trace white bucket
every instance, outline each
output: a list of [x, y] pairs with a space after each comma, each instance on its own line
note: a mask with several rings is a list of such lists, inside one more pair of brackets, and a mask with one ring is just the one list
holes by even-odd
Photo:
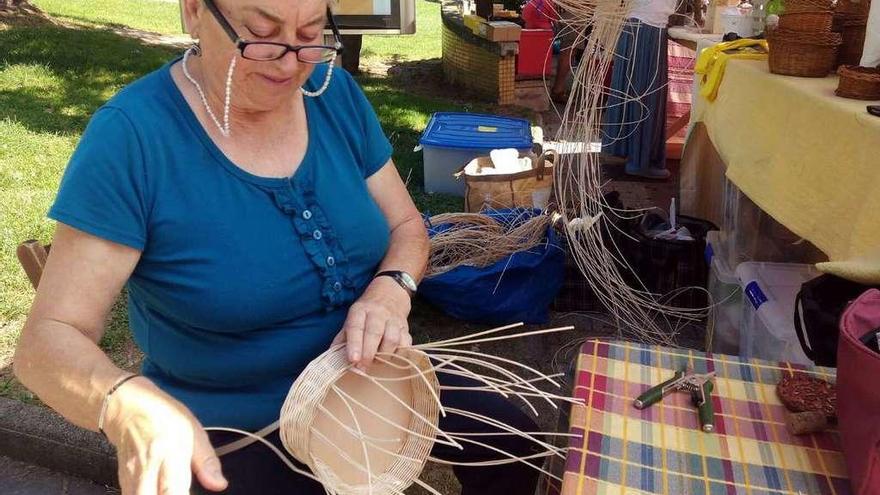
[[742, 37], [752, 37], [755, 33], [755, 17], [751, 10], [744, 11], [734, 7], [727, 7], [721, 14], [722, 32], [725, 34], [733, 32]]

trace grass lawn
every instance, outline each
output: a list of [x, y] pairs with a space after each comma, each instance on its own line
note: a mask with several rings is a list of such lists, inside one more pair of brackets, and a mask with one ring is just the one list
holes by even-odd
[[[168, 35], [178, 35], [182, 33], [178, 3], [159, 0], [32, 0], [34, 4], [53, 16], [64, 19], [100, 24], [118, 24], [142, 30], [155, 32]], [[376, 35], [364, 37], [362, 52], [363, 59], [419, 60], [441, 57], [441, 43], [440, 32], [441, 28], [440, 5], [439, 1], [416, 0], [416, 34], [409, 36], [384, 36]]]
[[[15, 246], [24, 239], [35, 238], [44, 242], [50, 241], [54, 225], [44, 217], [54, 197], [63, 170], [91, 114], [123, 86], [156, 68], [176, 54], [171, 49], [143, 44], [137, 40], [118, 35], [99, 25], [111, 21], [139, 28], [167, 32], [175, 29], [176, 11], [155, 0], [100, 0], [105, 9], [93, 7], [95, 1], [69, 0], [37, 0], [39, 7], [71, 19], [83, 19], [89, 22], [78, 27], [0, 25], [0, 234], [0, 395], [29, 398], [10, 376], [8, 366], [14, 346], [32, 300], [33, 292], [15, 257]], [[393, 86], [390, 78], [361, 78], [361, 82], [395, 148], [395, 160], [419, 207], [433, 213], [460, 209], [461, 199], [422, 193], [421, 153], [412, 151], [432, 111], [464, 110], [445, 101], [410, 95]], [[124, 307], [117, 305], [103, 345], [119, 364], [129, 365], [130, 357], [124, 350], [130, 348]], [[397, 49], [404, 50], [405, 41], [388, 38], [376, 39], [363, 44], [372, 50], [370, 57], [391, 57]], [[439, 55], [438, 39], [435, 48], [420, 46], [407, 57]], [[434, 9], [439, 24], [438, 5], [420, 0], [419, 4]]]
[[180, 11], [177, 2], [168, 2], [161, 0], [31, 0], [33, 4], [52, 16], [63, 19], [100, 24], [117, 24], [141, 30], [171, 35], [176, 34], [182, 34]]

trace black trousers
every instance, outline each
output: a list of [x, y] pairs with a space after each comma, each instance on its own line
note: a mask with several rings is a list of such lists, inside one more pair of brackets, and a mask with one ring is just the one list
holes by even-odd
[[[222, 493], [228, 495], [325, 495], [320, 484], [293, 472], [262, 443], [255, 443], [238, 451], [226, 455], [221, 458], [223, 472], [230, 486]], [[462, 495], [534, 495], [539, 475], [537, 470], [521, 463], [495, 466], [479, 467], [454, 466], [453, 470], [462, 487]], [[539, 427], [517, 406], [496, 393], [450, 390], [443, 390], [440, 395], [444, 406], [468, 411], [492, 418], [524, 432], [535, 432]], [[504, 455], [480, 446], [462, 443], [464, 450], [437, 444], [432, 452], [433, 456], [448, 461], [469, 463], [502, 459]], [[479, 441], [519, 457], [537, 453], [540, 449], [531, 442], [512, 435], [488, 435], [475, 438]], [[496, 433], [501, 430], [477, 421], [449, 413], [440, 419], [441, 429], [446, 432]], [[474, 386], [477, 382], [443, 373], [437, 373], [442, 386]], [[237, 440], [240, 436], [224, 432], [210, 432], [210, 438], [215, 447]], [[286, 453], [280, 442], [279, 436], [276, 432], [266, 438]], [[194, 493], [201, 494], [213, 493], [202, 489], [194, 478]], [[543, 458], [528, 461], [536, 465], [541, 465]]]

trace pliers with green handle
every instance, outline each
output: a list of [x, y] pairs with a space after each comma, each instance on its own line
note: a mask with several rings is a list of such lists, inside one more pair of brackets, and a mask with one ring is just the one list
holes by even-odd
[[702, 430], [706, 432], [714, 432], [714, 412], [711, 394], [714, 387], [711, 379], [715, 376], [715, 371], [705, 374], [697, 374], [686, 370], [676, 371], [672, 378], [647, 390], [635, 399], [634, 406], [640, 410], [644, 409], [658, 402], [668, 394], [672, 392], [685, 391], [690, 392], [694, 406], [698, 408], [698, 414]]

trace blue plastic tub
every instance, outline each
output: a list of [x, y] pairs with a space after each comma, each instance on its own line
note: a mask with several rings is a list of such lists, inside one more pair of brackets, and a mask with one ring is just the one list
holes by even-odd
[[420, 140], [423, 149], [424, 169], [424, 187], [426, 192], [448, 193], [463, 196], [464, 192], [464, 181], [455, 179], [453, 175], [474, 158], [488, 155], [492, 149], [514, 148], [524, 152], [532, 149], [531, 124], [524, 119], [472, 113], [448, 112], [438, 112], [433, 114]]

